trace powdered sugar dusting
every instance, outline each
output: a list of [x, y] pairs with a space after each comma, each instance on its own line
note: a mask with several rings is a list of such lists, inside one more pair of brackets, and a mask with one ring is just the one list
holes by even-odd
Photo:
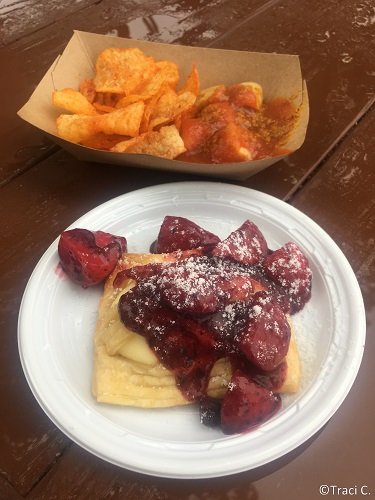
[[254, 264], [263, 258], [267, 251], [267, 242], [257, 226], [247, 219], [238, 229], [234, 231], [225, 239], [218, 244], [213, 251], [214, 255], [233, 259], [233, 260], [247, 264]]

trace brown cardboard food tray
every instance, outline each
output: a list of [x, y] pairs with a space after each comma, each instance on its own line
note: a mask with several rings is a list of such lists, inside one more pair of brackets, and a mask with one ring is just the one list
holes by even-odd
[[220, 84], [230, 85], [247, 81], [257, 82], [263, 87], [264, 99], [281, 96], [291, 99], [299, 111], [298, 124], [285, 147], [293, 152], [302, 146], [305, 138], [309, 114], [308, 96], [305, 83], [302, 78], [298, 56], [206, 48], [164, 44], [110, 36], [79, 31], [75, 31], [64, 51], [53, 63], [27, 102], [18, 112], [20, 117], [43, 131], [59, 145], [80, 160], [137, 167], [181, 172], [237, 180], [244, 180], [288, 155], [260, 160], [218, 165], [208, 164], [194, 164], [147, 155], [111, 152], [92, 149], [63, 140], [57, 136], [55, 120], [64, 111], [52, 105], [52, 92], [68, 87], [78, 89], [81, 81], [94, 75], [96, 58], [103, 49], [113, 47], [139, 47], [146, 55], [153, 56], [156, 60], [167, 59], [175, 62], [179, 65], [180, 81], [184, 83], [195, 61], [200, 77], [201, 89]]

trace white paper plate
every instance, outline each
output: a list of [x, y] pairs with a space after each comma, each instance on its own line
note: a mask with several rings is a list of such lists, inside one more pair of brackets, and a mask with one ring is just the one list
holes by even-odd
[[228, 436], [200, 424], [197, 407], [147, 410], [98, 404], [91, 394], [91, 378], [93, 362], [93, 337], [101, 288], [83, 289], [73, 284], [58, 272], [57, 239], [47, 250], [36, 267], [26, 288], [20, 310], [18, 336], [20, 357], [27, 380], [38, 402], [53, 422], [71, 439], [94, 454], [114, 464], [143, 473], [174, 478], [199, 478], [221, 476], [255, 468], [278, 458], [297, 447], [319, 430], [335, 412], [352, 386], [361, 362], [365, 340], [365, 316], [361, 293], [352, 269], [339, 248], [321, 228], [298, 210], [275, 198], [253, 190], [223, 183], [205, 182], [188, 182], [161, 185], [132, 192], [108, 201], [86, 214], [70, 226], [106, 231], [127, 237], [130, 252], [145, 252], [155, 238], [165, 215], [185, 216], [223, 238], [249, 218], [261, 229], [272, 249], [292, 240], [299, 244], [309, 258], [313, 274], [313, 297], [303, 311], [293, 317], [303, 366], [302, 388], [299, 394], [284, 396], [281, 410], [258, 429], [242, 435]]

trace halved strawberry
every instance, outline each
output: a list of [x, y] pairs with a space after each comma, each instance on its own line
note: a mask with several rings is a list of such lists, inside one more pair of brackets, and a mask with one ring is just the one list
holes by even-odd
[[268, 371], [276, 369], [283, 360], [288, 352], [291, 332], [289, 323], [284, 313], [274, 299], [266, 292], [257, 292], [253, 297], [249, 305], [247, 321], [240, 340], [239, 347], [248, 360], [263, 370]]
[[148, 280], [142, 281], [120, 297], [118, 304], [118, 310], [121, 322], [132, 331], [144, 336], [148, 337], [156, 332], [160, 335], [163, 335], [164, 331], [172, 325], [176, 323], [176, 313], [169, 309], [163, 308], [159, 297], [155, 292], [157, 278], [153, 277]]
[[65, 231], [61, 234], [58, 245], [58, 252], [62, 268], [72, 280], [78, 283], [84, 287], [92, 286], [100, 283], [106, 279], [115, 267], [122, 253], [127, 251], [127, 243], [125, 238], [100, 231], [92, 231], [77, 228]]
[[222, 353], [224, 358], [228, 354], [233, 354], [237, 356], [239, 341], [246, 324], [248, 308], [246, 301], [236, 301], [227, 305], [223, 308], [218, 308], [220, 309], [206, 318], [199, 324], [209, 332], [213, 340], [215, 350]]
[[221, 425], [222, 429], [225, 434], [233, 434], [247, 431], [261, 424], [270, 418], [278, 409], [280, 405], [280, 397], [265, 387], [261, 386], [237, 368], [233, 372], [228, 391], [223, 400], [221, 411]]
[[219, 257], [225, 257], [244, 264], [254, 264], [261, 260], [267, 253], [268, 249], [267, 243], [259, 228], [252, 222], [250, 220], [246, 220], [239, 228], [231, 233], [228, 237], [217, 244], [212, 251], [212, 255]]
[[199, 316], [215, 312], [223, 302], [223, 298], [220, 286], [222, 279], [219, 275], [207, 273], [205, 266], [197, 266], [197, 260], [187, 259], [176, 265], [166, 267], [163, 271], [159, 283], [159, 288], [161, 295], [167, 304], [173, 309], [179, 312], [193, 314]]
[[311, 297], [312, 271], [309, 267], [309, 263], [307, 258], [297, 244], [293, 242], [289, 242], [269, 255], [262, 261], [261, 266], [266, 274], [281, 290], [287, 297], [289, 301], [289, 312], [292, 314], [302, 309]]
[[195, 223], [184, 217], [172, 216], [166, 216], [163, 221], [157, 238], [156, 251], [158, 253], [169, 253], [178, 250], [187, 250], [210, 245], [214, 245], [221, 240], [211, 232], [205, 230]]

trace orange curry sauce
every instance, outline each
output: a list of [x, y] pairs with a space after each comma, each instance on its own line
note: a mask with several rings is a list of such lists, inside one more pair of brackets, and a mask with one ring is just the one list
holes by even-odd
[[181, 117], [180, 127], [180, 134], [188, 150], [175, 159], [192, 163], [231, 163], [254, 160], [286, 154], [291, 152], [283, 147], [297, 121], [297, 112], [292, 102], [285, 98], [279, 97], [263, 103], [258, 110], [256, 97], [251, 87], [241, 84], [237, 84], [230, 87], [219, 85], [208, 99], [192, 108], [189, 112]]

